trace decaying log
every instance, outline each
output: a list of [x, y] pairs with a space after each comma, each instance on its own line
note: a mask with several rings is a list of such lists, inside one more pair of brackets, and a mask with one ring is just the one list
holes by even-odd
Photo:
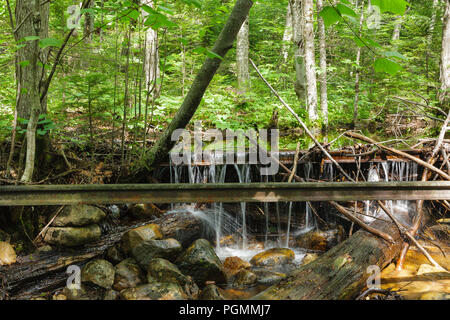
[[375, 265], [382, 269], [390, 263], [398, 254], [401, 248], [401, 240], [399, 232], [393, 223], [375, 222], [372, 226], [392, 236], [395, 242], [390, 243], [361, 229], [348, 239], [330, 250], [316, 260], [295, 270], [284, 280], [253, 297], [253, 299], [277, 299], [282, 300], [286, 299], [299, 300], [321, 300], [356, 299], [366, 285], [367, 280], [371, 274], [366, 271], [369, 266]]
[[9, 266], [0, 266], [0, 293], [4, 291], [10, 299], [27, 299], [42, 292], [50, 291], [63, 286], [69, 275], [65, 273], [69, 265], [82, 265], [91, 259], [100, 257], [105, 253], [107, 249], [119, 242], [123, 234], [127, 231], [134, 228], [151, 223], [159, 224], [163, 233], [166, 238], [174, 238], [180, 241], [183, 246], [187, 246], [193, 241], [201, 237], [203, 232], [203, 227], [201, 221], [187, 213], [177, 213], [175, 214], [169, 214], [155, 220], [141, 222], [126, 226], [119, 226], [112, 232], [103, 236], [99, 241], [92, 243], [81, 248], [56, 250], [48, 252], [36, 253], [18, 259], [20, 262]]

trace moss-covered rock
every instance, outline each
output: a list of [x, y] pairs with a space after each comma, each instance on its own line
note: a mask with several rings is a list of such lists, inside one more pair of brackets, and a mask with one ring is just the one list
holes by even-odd
[[127, 232], [122, 236], [121, 243], [121, 248], [125, 254], [129, 254], [133, 248], [139, 246], [142, 242], [152, 240], [158, 240], [163, 238], [163, 235], [159, 226], [155, 224], [147, 224], [149, 225], [142, 226], [131, 230]]
[[222, 291], [217, 286], [213, 284], [208, 284], [210, 285], [205, 286], [201, 292], [198, 298], [200, 300], [225, 300], [224, 296], [223, 295], [220, 291]]
[[166, 259], [170, 261], [174, 261], [178, 257], [182, 250], [182, 246], [177, 240], [173, 239], [165, 239], [163, 240], [152, 240], [144, 241], [140, 243], [136, 246], [132, 248], [130, 254], [139, 264], [143, 268], [147, 268], [151, 260], [155, 258], [162, 258]]
[[120, 297], [125, 300], [185, 300], [188, 298], [179, 285], [172, 283], [149, 283], [151, 284], [146, 284], [133, 288], [122, 290], [120, 293]]
[[281, 265], [292, 262], [295, 258], [295, 253], [291, 249], [283, 248], [273, 248], [262, 252], [254, 256], [250, 261], [251, 264], [255, 266], [276, 266]]
[[204, 286], [206, 281], [214, 281], [218, 284], [223, 284], [227, 282], [227, 278], [221, 262], [210, 243], [204, 239], [198, 239], [177, 259], [176, 263], [181, 271], [185, 274], [192, 276], [195, 281], [200, 287]]
[[69, 226], [74, 227], [78, 227], [95, 224], [99, 223], [107, 215], [102, 210], [96, 207], [87, 205], [77, 205], [73, 206], [65, 206], [55, 219], [52, 224], [52, 226], [57, 227], [64, 227]]
[[89, 262], [82, 268], [81, 275], [81, 279], [83, 283], [91, 283], [105, 289], [110, 289], [114, 283], [115, 275], [115, 269], [113, 265], [109, 262], [105, 260], [101, 259], [97, 259]]
[[256, 283], [257, 279], [257, 275], [253, 272], [249, 270], [245, 269], [241, 269], [235, 274], [233, 282], [233, 286], [239, 288], [244, 288], [252, 285]]
[[142, 283], [143, 275], [141, 270], [136, 261], [132, 257], [124, 260], [118, 264], [114, 267], [115, 271], [115, 276], [113, 288], [118, 291], [129, 288], [134, 287]]
[[80, 246], [97, 240], [101, 237], [101, 230], [99, 226], [94, 224], [89, 226], [83, 227], [50, 227], [47, 231], [44, 237], [44, 241], [50, 244], [53, 244], [61, 246], [72, 247]]

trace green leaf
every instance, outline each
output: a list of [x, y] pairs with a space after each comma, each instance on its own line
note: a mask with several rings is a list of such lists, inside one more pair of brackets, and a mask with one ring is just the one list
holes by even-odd
[[19, 64], [21, 67], [25, 67], [30, 65], [30, 61], [29, 60], [26, 60], [19, 62]]
[[382, 53], [384, 56], [389, 57], [393, 57], [403, 60], [407, 60], [409, 59], [398, 52], [396, 51], [386, 51]]
[[319, 15], [324, 21], [325, 26], [328, 27], [342, 20], [342, 18], [339, 14], [334, 8], [330, 6], [327, 6], [322, 9], [322, 10], [319, 14]]
[[376, 72], [385, 72], [391, 74], [389, 75], [394, 75], [403, 68], [396, 62], [390, 59], [386, 58], [379, 58], [375, 61], [374, 66], [374, 68]]
[[39, 46], [43, 49], [49, 47], [58, 47], [58, 48], [62, 46], [63, 41], [58, 39], [52, 38], [46, 38], [41, 40], [40, 39]]
[[23, 38], [25, 42], [26, 41], [33, 41], [38, 40], [41, 38], [38, 36], [27, 36]]
[[337, 6], [337, 8], [342, 15], [345, 15], [351, 17], [358, 17], [358, 16], [352, 9], [345, 5], [341, 3], [340, 2]]
[[408, 3], [404, 0], [372, 0], [372, 5], [378, 6], [380, 9], [381, 13], [388, 12], [390, 12], [394, 14], [403, 15], [405, 12], [408, 5]]

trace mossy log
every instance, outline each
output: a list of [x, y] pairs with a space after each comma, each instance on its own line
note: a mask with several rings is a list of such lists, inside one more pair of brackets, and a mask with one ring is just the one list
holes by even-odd
[[372, 226], [392, 236], [396, 242], [392, 244], [363, 230], [357, 232], [347, 240], [336, 246], [314, 261], [301, 267], [293, 272], [286, 278], [257, 295], [252, 299], [275, 300], [325, 300], [354, 299], [359, 295], [371, 273], [367, 273], [367, 268], [372, 265], [376, 265], [382, 269], [396, 257], [400, 251], [402, 242], [398, 231], [393, 223], [375, 222]]
[[91, 259], [101, 257], [105, 253], [107, 249], [119, 242], [123, 234], [127, 231], [134, 228], [151, 223], [159, 224], [165, 237], [178, 239], [185, 247], [202, 235], [203, 229], [201, 221], [187, 213], [176, 213], [178, 214], [167, 215], [155, 220], [145, 221], [126, 226], [120, 226], [116, 228], [111, 232], [102, 236], [100, 240], [89, 244], [79, 248], [55, 250], [47, 252], [38, 252], [24, 257], [18, 258], [18, 263], [8, 266], [0, 266], [0, 300], [5, 298], [14, 299], [27, 299], [43, 292], [47, 292], [59, 288], [64, 285], [69, 275], [65, 273], [69, 265], [82, 265]]

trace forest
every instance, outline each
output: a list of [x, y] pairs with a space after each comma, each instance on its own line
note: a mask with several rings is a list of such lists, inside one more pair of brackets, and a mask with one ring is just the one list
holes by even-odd
[[133, 300], [360, 299], [365, 300], [450, 299], [450, 158], [450, 0], [0, 0], [0, 277], [0, 300]]

